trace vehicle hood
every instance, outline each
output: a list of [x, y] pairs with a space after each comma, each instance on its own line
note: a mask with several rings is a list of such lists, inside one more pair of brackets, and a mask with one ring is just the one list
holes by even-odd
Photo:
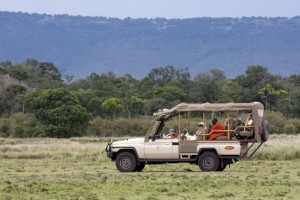
[[144, 141], [144, 137], [140, 137], [142, 138], [134, 138], [118, 141], [116, 141], [112, 143], [113, 146], [117, 145], [130, 144], [143, 143]]

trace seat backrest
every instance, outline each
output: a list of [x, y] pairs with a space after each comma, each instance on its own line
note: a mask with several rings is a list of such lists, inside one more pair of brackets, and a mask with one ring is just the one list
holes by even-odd
[[240, 126], [244, 126], [244, 122], [240, 119], [236, 119], [235, 121], [235, 125], [236, 127]]
[[230, 118], [229, 121], [229, 130], [234, 130], [235, 128], [235, 119], [234, 118]]
[[[229, 121], [229, 130], [235, 130], [236, 124], [236, 123], [234, 118], [230, 118]], [[234, 131], [231, 131], [230, 133], [230, 137], [233, 137], [234, 135]]]
[[[211, 125], [208, 123], [207, 122], [205, 129], [205, 134], [209, 134], [210, 133]], [[207, 140], [208, 139], [208, 135], [205, 135], [205, 140]]]
[[236, 130], [234, 134], [237, 135], [239, 135], [240, 131], [241, 131], [245, 128], [239, 127], [241, 128], [237, 128], [240, 126], [244, 126], [244, 124], [242, 120], [240, 119], [236, 119], [235, 122], [235, 126]]
[[206, 128], [205, 133], [208, 134], [210, 133], [211, 125], [207, 123], [206, 126]]

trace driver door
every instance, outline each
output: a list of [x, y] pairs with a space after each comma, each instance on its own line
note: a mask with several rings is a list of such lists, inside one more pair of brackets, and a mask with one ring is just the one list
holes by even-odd
[[171, 138], [169, 139], [157, 139], [154, 141], [151, 140], [151, 139], [147, 142], [145, 142], [144, 151], [145, 149], [145, 157], [148, 159], [167, 159], [178, 158], [178, 139], [176, 138]]

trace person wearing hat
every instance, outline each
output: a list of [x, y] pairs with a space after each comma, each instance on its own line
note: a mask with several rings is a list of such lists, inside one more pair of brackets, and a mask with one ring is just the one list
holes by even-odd
[[177, 137], [177, 135], [174, 129], [169, 129], [169, 133], [162, 138], [173, 138]]
[[212, 125], [211, 129], [210, 129], [212, 133], [208, 136], [208, 140], [215, 140], [217, 137], [222, 136], [226, 136], [226, 131], [222, 132], [218, 132], [221, 130], [225, 130], [225, 129], [221, 123], [215, 118], [212, 121]]
[[181, 139], [183, 140], [187, 140], [187, 138], [189, 135], [188, 130], [186, 129], [184, 129], [182, 134], [181, 135]]
[[204, 122], [199, 122], [198, 126], [198, 130], [196, 132], [196, 140], [202, 140], [200, 139], [205, 137], [205, 135], [201, 135], [205, 133], [205, 126]]

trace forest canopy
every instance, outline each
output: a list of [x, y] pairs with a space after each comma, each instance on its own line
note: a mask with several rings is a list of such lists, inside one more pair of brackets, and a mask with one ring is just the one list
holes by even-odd
[[[273, 126], [273, 133], [285, 132], [284, 124], [279, 128], [281, 119], [290, 120], [286, 128], [292, 133], [300, 133], [300, 124], [298, 120], [300, 116], [300, 75], [296, 74], [287, 77], [271, 74], [265, 66], [247, 66], [245, 73], [234, 78], [227, 78], [224, 71], [218, 69], [214, 69], [196, 74], [192, 76], [187, 68], [178, 68], [171, 66], [155, 67], [144, 77], [138, 80], [130, 74], [118, 76], [111, 72], [101, 74], [93, 73], [86, 77], [79, 80], [73, 80], [72, 75], [63, 77], [56, 66], [49, 62], [42, 62], [32, 59], [28, 59], [23, 63], [14, 64], [9, 61], [0, 63], [0, 79], [1, 83], [0, 94], [0, 136], [9, 137], [32, 137], [36, 136], [59, 137], [70, 137], [90, 134], [99, 135], [111, 135], [123, 132], [144, 135], [145, 123], [142, 119], [146, 119], [159, 109], [164, 108], [170, 108], [182, 102], [194, 103], [237, 102], [250, 102], [257, 101], [262, 102], [273, 120], [278, 121], [278, 127]], [[119, 124], [126, 124], [124, 128]], [[135, 122], [128, 120], [134, 118]]]

